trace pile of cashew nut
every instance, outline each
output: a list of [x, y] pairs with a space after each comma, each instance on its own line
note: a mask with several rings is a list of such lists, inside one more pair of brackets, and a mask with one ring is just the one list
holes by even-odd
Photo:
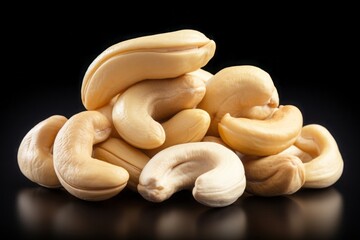
[[274, 196], [292, 194], [302, 188], [325, 188], [335, 183], [342, 175], [344, 163], [335, 139], [325, 127], [318, 124], [303, 125], [303, 115], [295, 105], [280, 105], [278, 92], [269, 74], [257, 66], [241, 65], [227, 67], [213, 74], [203, 69], [215, 54], [216, 44], [202, 33], [191, 29], [184, 29], [125, 40], [109, 47], [95, 58], [86, 71], [81, 88], [81, 97], [85, 110], [68, 118], [61, 115], [53, 115], [35, 125], [24, 137], [18, 149], [18, 164], [23, 175], [33, 182], [48, 188], [63, 188], [77, 198], [90, 201], [98, 201], [108, 199], [116, 195], [126, 187], [139, 193], [144, 199], [154, 202], [162, 202], [181, 190], [192, 190], [193, 197], [200, 203], [212, 207], [220, 207], [231, 205], [245, 192], [261, 196]]

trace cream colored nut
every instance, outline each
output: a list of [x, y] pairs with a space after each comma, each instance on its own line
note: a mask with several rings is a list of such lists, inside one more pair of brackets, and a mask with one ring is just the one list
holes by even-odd
[[206, 135], [206, 137], [205, 135], [201, 141], [204, 142], [214, 142], [222, 145], [232, 150], [220, 137], [210, 136], [211, 135]]
[[53, 188], [60, 187], [61, 185], [54, 169], [53, 160], [53, 155], [52, 151], [55, 138], [58, 132], [67, 121], [66, 117], [59, 115], [53, 115], [38, 123], [25, 135], [20, 144], [17, 155], [18, 165], [23, 175], [27, 177], [30, 180], [42, 186]]
[[214, 41], [210, 39], [200, 32], [192, 29], [184, 29], [175, 31], [139, 37], [123, 41], [113, 45], [108, 48], [95, 58], [88, 68], [84, 76], [81, 91], [82, 101], [86, 109], [93, 110], [105, 105], [116, 95], [137, 82], [147, 79], [154, 79], [173, 78], [192, 71], [196, 70], [205, 66], [214, 55], [216, 46]]
[[119, 193], [126, 185], [129, 178], [128, 172], [123, 168], [92, 157], [93, 145], [103, 141], [107, 139], [111, 132], [111, 124], [105, 116], [97, 111], [83, 111], [72, 116], [64, 125], [60, 130], [55, 139], [54, 146], [54, 163], [55, 171], [63, 187], [71, 194], [81, 199], [92, 201], [104, 200], [112, 197]]
[[324, 188], [333, 185], [341, 176], [343, 172], [344, 163], [336, 141], [328, 129], [321, 125], [317, 124], [308, 124], [301, 129], [301, 134], [295, 142], [295, 146], [312, 156], [312, 160], [304, 160], [305, 170], [306, 174], [304, 188]]
[[142, 81], [130, 87], [121, 94], [114, 105], [112, 113], [113, 123], [117, 131], [122, 138], [133, 146], [144, 149], [150, 149], [158, 147], [162, 145], [166, 139], [165, 132], [160, 121], [167, 119], [181, 110], [194, 108], [201, 100], [205, 94], [206, 89], [204, 81], [199, 77], [189, 73], [173, 79], [161, 79]]
[[279, 98], [278, 93], [269, 74], [260, 68], [255, 66], [247, 65], [242, 65], [236, 66], [227, 67], [219, 71], [211, 78], [207, 81], [206, 92], [205, 96], [199, 104], [198, 107], [207, 111], [211, 117], [211, 124], [207, 135], [219, 136], [218, 129], [218, 124], [224, 115], [228, 113], [234, 117], [241, 117], [255, 119], [264, 119], [271, 115], [274, 110], [279, 104]]
[[174, 193], [183, 189], [192, 189], [192, 194], [197, 201], [205, 205], [213, 207], [221, 207], [229, 205], [235, 202], [243, 193], [245, 188], [246, 182], [243, 164], [234, 152], [218, 143], [208, 142], [192, 142], [172, 146], [165, 149], [156, 154], [144, 167], [140, 175], [138, 189], [139, 193], [147, 200], [155, 202], [161, 202], [171, 197]]
[[301, 111], [295, 105], [285, 105], [279, 107], [268, 119], [262, 120], [243, 118], [236, 118], [229, 115], [231, 114], [225, 114], [219, 124], [219, 132], [221, 137], [225, 143], [235, 150], [243, 154], [259, 156], [263, 156], [276, 154], [284, 150], [292, 145], [300, 134], [302, 128], [303, 120]]
[[141, 171], [149, 160], [150, 158], [146, 155], [140, 150], [134, 147], [123, 140], [118, 138], [110, 138], [94, 146], [93, 157], [97, 158], [118, 166], [122, 167], [128, 171], [130, 177], [128, 182], [127, 187], [134, 191], [137, 191], [137, 186], [139, 182], [139, 178]]
[[179, 112], [167, 121], [166, 121], [161, 124], [165, 132], [166, 138], [163, 144], [157, 148], [145, 150], [144, 151], [149, 157], [153, 157], [157, 153], [162, 150], [166, 148], [177, 144], [191, 142], [198, 142], [202, 140], [207, 131], [210, 124], [210, 117], [208, 113], [204, 110], [194, 108], [196, 109], [186, 109]]
[[281, 153], [265, 157], [243, 156], [242, 161], [244, 166], [247, 183], [246, 184], [246, 191], [252, 194], [260, 196], [270, 196], [289, 195], [298, 191], [303, 185], [305, 181], [305, 168], [300, 158], [290, 153], [281, 152]]

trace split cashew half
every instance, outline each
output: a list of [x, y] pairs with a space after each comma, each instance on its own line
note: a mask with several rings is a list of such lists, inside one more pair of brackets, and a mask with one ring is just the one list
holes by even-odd
[[156, 154], [144, 167], [140, 175], [138, 190], [141, 195], [147, 200], [155, 202], [161, 202], [171, 197], [172, 194], [183, 189], [192, 189], [192, 194], [197, 201], [205, 205], [215, 207], [220, 207], [229, 205], [236, 201], [243, 193], [245, 189], [246, 182], [243, 164], [234, 152], [220, 144], [211, 142], [192, 142], [172, 146], [165, 149]]
[[59, 115], [53, 115], [35, 125], [25, 136], [22, 140], [18, 149], [17, 157], [18, 161], [18, 165], [22, 173], [30, 180], [42, 186], [52, 188], [61, 187], [60, 181], [56, 175], [53, 162], [53, 153], [52, 153], [54, 141], [56, 136], [67, 120], [66, 117]]
[[92, 157], [93, 145], [103, 141], [107, 139], [111, 132], [111, 124], [105, 116], [99, 112], [95, 111], [83, 111], [72, 116], [64, 125], [60, 130], [55, 139], [54, 146], [54, 163], [55, 171], [63, 187], [71, 194], [81, 199], [93, 201], [104, 200], [114, 196], [120, 192], [126, 185], [129, 178], [128, 172], [123, 168]]
[[110, 138], [105, 141], [98, 144], [94, 147], [93, 157], [97, 158], [118, 166], [122, 167], [128, 171], [130, 177], [128, 182], [127, 187], [134, 191], [137, 191], [137, 186], [139, 182], [139, 178], [141, 171], [149, 160], [150, 158], [140, 150], [134, 147], [123, 140], [118, 138]]
[[181, 30], [151, 35], [131, 39], [120, 42], [111, 46], [101, 53], [89, 66], [84, 76], [81, 91], [82, 102], [86, 109], [93, 110], [105, 105], [117, 94], [137, 82], [147, 79], [156, 79], [173, 78], [192, 71], [196, 70], [205, 66], [214, 55], [216, 46], [214, 41], [209, 39], [205, 35], [198, 31], [190, 29]]
[[328, 130], [324, 126], [317, 124], [310, 124], [303, 127], [300, 135], [294, 145], [298, 147], [298, 148], [312, 156], [311, 160], [304, 160], [305, 171], [306, 175], [304, 187], [307, 188], [324, 188], [333, 185], [341, 176], [343, 172], [344, 164], [342, 157], [337, 144], [334, 138]]
[[241, 158], [244, 166], [247, 183], [246, 184], [246, 191], [252, 194], [260, 196], [270, 196], [289, 195], [298, 191], [303, 185], [305, 181], [305, 168], [301, 159], [294, 155], [289, 153], [281, 152], [282, 153], [264, 157], [244, 156]]
[[268, 119], [262, 120], [243, 118], [236, 118], [229, 115], [231, 114], [225, 114], [219, 124], [219, 132], [221, 137], [227, 145], [228, 144], [233, 149], [243, 154], [249, 155], [262, 156], [277, 154], [289, 147], [295, 142], [301, 131], [303, 123], [303, 119], [301, 111], [295, 105], [285, 105], [279, 107]]
[[166, 148], [177, 144], [191, 142], [198, 142], [202, 140], [206, 133], [210, 124], [210, 117], [208, 113], [204, 110], [195, 108], [196, 109], [186, 109], [181, 111], [176, 114], [171, 118], [161, 124], [165, 132], [166, 138], [163, 144], [157, 148], [145, 150], [144, 151], [149, 157], [153, 157], [157, 153], [162, 150]]
[[120, 95], [113, 107], [112, 116], [114, 126], [121, 137], [126, 141], [136, 147], [144, 149], [150, 149], [158, 147], [163, 144], [166, 138], [164, 129], [159, 121], [166, 119], [184, 109], [190, 109], [195, 107], [201, 100], [205, 94], [206, 89], [204, 81], [198, 76], [188, 73], [174, 79], [162, 79], [142, 81], [130, 87]]
[[264, 119], [271, 115], [272, 113], [279, 104], [279, 98], [278, 93], [269, 74], [260, 68], [255, 66], [247, 65], [241, 65], [239, 66], [235, 66], [227, 67], [219, 71], [211, 78], [207, 82], [205, 96], [199, 104], [198, 107], [207, 111], [211, 117], [211, 124], [207, 135], [219, 136], [218, 129], [218, 124], [224, 115], [228, 113], [234, 117], [241, 117], [253, 119]]

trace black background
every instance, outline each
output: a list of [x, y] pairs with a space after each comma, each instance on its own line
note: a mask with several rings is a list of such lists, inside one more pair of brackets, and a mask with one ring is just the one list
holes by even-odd
[[[359, 109], [357, 104], [358, 58], [354, 24], [355, 19], [350, 7], [333, 6], [327, 10], [310, 7], [296, 11], [292, 7], [280, 14], [267, 11], [259, 12], [258, 6], [238, 8], [229, 5], [225, 8], [215, 8], [208, 10], [187, 5], [180, 8], [175, 4], [158, 12], [141, 5], [144, 12], [139, 11], [139, 7], [94, 6], [94, 10], [76, 9], [71, 6], [45, 6], [45, 10], [37, 10], [39, 6], [22, 6], [22, 11], [11, 9], [11, 17], [4, 22], [2, 40], [3, 52], [1, 97], [3, 130], [2, 141], [1, 179], [3, 190], [1, 194], [3, 220], [2, 231], [13, 236], [84, 236], [119, 237], [144, 236], [157, 238], [194, 237], [233, 238], [270, 237], [300, 238], [311, 237], [333, 239], [348, 236], [359, 236], [357, 222], [359, 211], [358, 205], [359, 157], [359, 126], [356, 115]], [[196, 202], [189, 192], [180, 192], [164, 203], [156, 204], [148, 203], [135, 193], [125, 191], [111, 200], [98, 203], [85, 203], [59, 190], [52, 191], [40, 187], [26, 179], [18, 169], [16, 155], [21, 139], [38, 122], [54, 114], [59, 114], [68, 117], [84, 109], [80, 99], [81, 82], [86, 69], [95, 57], [112, 44], [134, 37], [176, 30], [186, 28], [197, 29], [217, 43], [216, 54], [204, 68], [213, 73], [227, 66], [250, 64], [260, 67], [270, 74], [278, 90], [281, 104], [294, 104], [303, 112], [304, 124], [315, 123], [323, 125], [332, 133], [338, 144], [345, 163], [343, 175], [336, 184], [328, 189], [316, 191], [302, 191], [290, 197], [260, 198], [242, 198], [232, 206], [224, 209], [209, 209]], [[307, 203], [319, 202], [319, 211], [312, 215], [306, 204], [302, 206], [294, 198]], [[328, 201], [336, 201], [334, 206]]]

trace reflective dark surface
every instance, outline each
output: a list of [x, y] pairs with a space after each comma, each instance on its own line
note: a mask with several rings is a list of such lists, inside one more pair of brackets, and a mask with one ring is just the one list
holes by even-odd
[[[278, 18], [282, 21], [273, 21], [275, 13], [260, 19], [258, 15], [246, 8], [232, 13], [228, 7], [221, 18], [215, 14], [219, 9], [211, 11], [189, 7], [176, 14], [172, 5], [170, 11], [142, 15], [141, 21], [133, 21], [116, 7], [116, 13], [108, 14], [112, 7], [108, 6], [101, 8], [99, 3], [94, 11], [72, 11], [72, 7], [57, 6], [58, 14], [51, 11], [28, 12], [20, 13], [18, 6], [10, 16], [16, 20], [2, 32], [3, 48], [8, 55], [3, 56], [4, 61], [1, 99], [2, 115], [0, 178], [2, 184], [1, 199], [1, 233], [12, 238], [35, 239], [42, 237], [49, 239], [90, 239], [132, 239], [139, 237], [150, 239], [360, 239], [359, 184], [360, 180], [359, 151], [358, 89], [355, 84], [358, 78], [355, 50], [358, 46], [351, 18], [357, 15], [347, 14], [340, 19], [333, 16], [332, 11], [303, 12], [292, 21], [290, 12]], [[75, 198], [63, 190], [47, 189], [30, 182], [19, 172], [16, 155], [21, 139], [38, 122], [54, 114], [59, 114], [69, 117], [84, 109], [81, 102], [80, 91], [82, 78], [87, 68], [96, 56], [112, 44], [134, 37], [184, 28], [193, 28], [201, 31], [217, 43], [216, 54], [204, 68], [213, 74], [225, 67], [243, 64], [258, 65], [270, 74], [278, 91], [281, 104], [294, 104], [303, 112], [304, 124], [320, 123], [334, 135], [344, 160], [344, 172], [337, 183], [326, 189], [304, 189], [292, 195], [267, 198], [245, 195], [232, 205], [224, 208], [208, 208], [195, 201], [189, 191], [179, 192], [166, 201], [157, 204], [146, 201], [134, 192], [124, 191], [114, 198], [101, 202], [86, 202]], [[127, 8], [134, 18], [140, 17], [138, 10]], [[252, 17], [242, 16], [246, 12], [252, 12]], [[99, 17], [100, 12], [106, 13], [106, 17]], [[338, 5], [333, 12], [338, 12]]]

